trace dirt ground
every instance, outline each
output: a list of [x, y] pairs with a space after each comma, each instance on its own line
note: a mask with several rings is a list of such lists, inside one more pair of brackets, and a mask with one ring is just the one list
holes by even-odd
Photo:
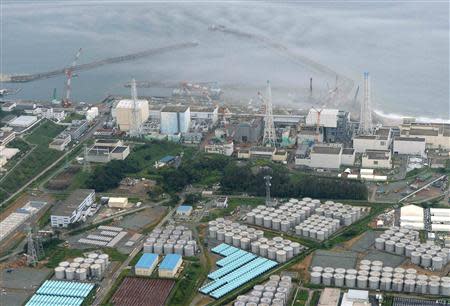
[[24, 194], [19, 197], [15, 202], [8, 206], [5, 210], [0, 213], [0, 221], [4, 220], [5, 218], [13, 212], [22, 207], [28, 202], [32, 200], [37, 201], [45, 201], [51, 204], [54, 202], [54, 198], [50, 195], [48, 194], [44, 194], [40, 192], [35, 192], [34, 195], [28, 194]]
[[299, 278], [305, 280], [305, 281], [309, 281], [309, 275], [308, 270], [311, 264], [312, 258], [313, 258], [313, 254], [311, 254], [306, 257], [300, 262], [294, 265], [290, 270], [292, 270], [298, 273], [299, 274]]
[[130, 185], [122, 184], [118, 187], [110, 191], [114, 194], [117, 193], [119, 194], [124, 193], [131, 195], [133, 195], [133, 197], [139, 197], [139, 198], [147, 196], [147, 192], [150, 191], [153, 186], [155, 186], [156, 182], [151, 180], [142, 180], [136, 181], [135, 185]]

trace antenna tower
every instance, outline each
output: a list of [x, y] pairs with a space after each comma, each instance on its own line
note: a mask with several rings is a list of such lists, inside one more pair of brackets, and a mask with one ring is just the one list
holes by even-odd
[[368, 72], [364, 72], [364, 93], [363, 100], [361, 104], [360, 122], [358, 132], [361, 135], [371, 135], [373, 131], [372, 119], [371, 98], [370, 77]]
[[141, 125], [140, 121], [140, 117], [137, 98], [137, 93], [136, 82], [134, 78], [133, 77], [131, 84], [131, 94], [133, 106], [132, 111], [132, 120], [130, 129], [130, 133], [129, 131], [131, 137], [139, 137], [141, 133], [140, 132], [140, 125]]
[[43, 252], [42, 241], [39, 239], [35, 240], [33, 236], [33, 232], [31, 227], [29, 225], [28, 229], [27, 240], [27, 264], [31, 266], [35, 266], [39, 260], [39, 256], [43, 256]]
[[269, 147], [275, 147], [276, 145], [276, 136], [273, 118], [272, 105], [272, 98], [270, 82], [268, 80], [267, 83], [267, 89], [265, 101], [265, 115], [264, 122], [265, 120], [264, 131], [263, 144]]

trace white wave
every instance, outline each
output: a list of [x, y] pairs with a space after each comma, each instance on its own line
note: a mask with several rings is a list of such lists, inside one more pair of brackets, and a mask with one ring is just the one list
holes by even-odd
[[[438, 118], [434, 118], [421, 116], [411, 116], [392, 113], [386, 113], [380, 110], [374, 110], [374, 113], [381, 117], [388, 119], [397, 121], [401, 122], [403, 118], [412, 118], [412, 117], [416, 119], [416, 122], [431, 123], [445, 123], [450, 124], [450, 119]], [[449, 114], [448, 118], [450, 118], [450, 114]]]

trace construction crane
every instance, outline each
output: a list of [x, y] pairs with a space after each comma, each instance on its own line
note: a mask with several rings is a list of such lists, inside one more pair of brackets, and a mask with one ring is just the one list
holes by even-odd
[[63, 107], [70, 107], [72, 104], [70, 98], [71, 100], [71, 82], [73, 74], [74, 69], [81, 54], [82, 48], [80, 48], [76, 54], [72, 63], [71, 66], [65, 69], [65, 73], [67, 78], [65, 89], [66, 93], [65, 97], [62, 102]]
[[316, 130], [316, 142], [319, 143], [320, 141], [320, 128], [321, 112], [325, 109], [323, 108], [322, 108], [319, 110], [314, 107], [312, 107], [317, 113]]

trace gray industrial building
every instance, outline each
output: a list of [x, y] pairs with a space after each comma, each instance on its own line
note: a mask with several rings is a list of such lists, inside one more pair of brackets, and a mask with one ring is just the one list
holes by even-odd
[[262, 118], [255, 118], [250, 121], [246, 122], [240, 122], [228, 128], [227, 129], [228, 136], [233, 138], [234, 141], [238, 143], [256, 143], [262, 138], [264, 125]]

